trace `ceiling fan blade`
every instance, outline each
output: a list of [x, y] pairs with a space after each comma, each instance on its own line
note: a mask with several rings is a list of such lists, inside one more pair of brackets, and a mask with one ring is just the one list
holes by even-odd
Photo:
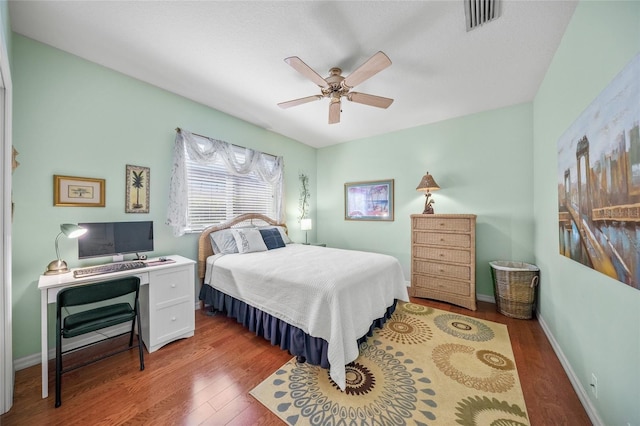
[[294, 56], [285, 59], [284, 61], [300, 73], [319, 86], [323, 88], [329, 87], [328, 83], [316, 72], [298, 57]]
[[288, 101], [276, 104], [280, 107], [284, 109], [295, 106], [322, 99], [322, 95], [312, 95], [314, 96], [310, 96], [293, 100]]
[[368, 105], [380, 108], [388, 108], [392, 104], [394, 100], [389, 98], [383, 97], [367, 94], [355, 92], [351, 92], [347, 94], [347, 100], [354, 102]]
[[341, 103], [339, 97], [335, 98], [331, 98], [331, 102], [329, 108], [329, 118], [328, 123], [331, 124], [335, 124], [340, 122]]
[[375, 54], [343, 80], [343, 84], [348, 87], [351, 88], [366, 80], [391, 65], [390, 59], [381, 50]]

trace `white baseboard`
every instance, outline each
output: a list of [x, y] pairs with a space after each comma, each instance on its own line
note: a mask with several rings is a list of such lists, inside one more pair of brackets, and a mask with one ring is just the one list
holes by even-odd
[[[131, 327], [131, 324], [122, 324], [117, 326], [102, 330], [101, 333], [95, 332], [73, 338], [65, 339], [62, 348], [63, 351], [71, 350], [85, 345], [97, 342], [106, 338], [129, 332]], [[20, 358], [14, 360], [14, 367], [16, 371], [36, 365], [41, 363], [41, 353], [36, 353]], [[48, 352], [48, 359], [50, 360], [55, 358], [55, 348], [50, 348]]]
[[[109, 337], [128, 332], [130, 325], [124, 324], [108, 329], [101, 334], [96, 332], [70, 339], [64, 339], [63, 351], [69, 350], [105, 339], [105, 337]], [[35, 353], [24, 357], [15, 359], [14, 360], [14, 370], [16, 371], [24, 369], [41, 363], [41, 353]], [[55, 359], [55, 348], [50, 348], [48, 352], [48, 359]], [[197, 300], [194, 307], [194, 310], [200, 310], [200, 304]]]
[[14, 367], [15, 371], [21, 370], [30, 367], [41, 364], [41, 353], [35, 353], [30, 355], [20, 358], [14, 360]]
[[560, 346], [541, 315], [537, 312], [537, 318], [555, 353], [569, 378], [569, 379], [593, 425], [598, 426], [604, 426], [604, 424], [600, 418], [587, 393], [571, 366], [568, 360], [562, 351]]

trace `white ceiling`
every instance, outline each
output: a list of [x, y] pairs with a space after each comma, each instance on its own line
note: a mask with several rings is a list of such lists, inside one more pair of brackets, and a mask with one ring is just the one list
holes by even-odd
[[[314, 147], [321, 147], [529, 101], [534, 97], [576, 6], [578, 0], [562, 1], [502, 0], [501, 17], [470, 32], [466, 32], [463, 0], [434, 1], [81, 1], [9, 1], [11, 26], [15, 32], [100, 64]], [[320, 93], [319, 88], [284, 62], [285, 57], [298, 56], [324, 78], [332, 66], [341, 67], [345, 77], [378, 50], [384, 51], [394, 64], [358, 86], [353, 90], [396, 99], [387, 110], [342, 100], [341, 124], [327, 125], [329, 101], [325, 99], [284, 110], [277, 107], [277, 103]]]

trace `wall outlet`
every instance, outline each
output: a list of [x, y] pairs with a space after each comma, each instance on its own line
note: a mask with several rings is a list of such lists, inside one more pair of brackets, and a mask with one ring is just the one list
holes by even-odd
[[597, 377], [592, 372], [591, 378], [591, 382], [590, 384], [591, 390], [596, 399], [598, 399], [598, 390]]

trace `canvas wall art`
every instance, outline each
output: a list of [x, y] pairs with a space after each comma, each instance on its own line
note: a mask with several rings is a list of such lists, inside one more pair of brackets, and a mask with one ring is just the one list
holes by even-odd
[[609, 84], [566, 131], [558, 141], [558, 172], [559, 250], [561, 254], [635, 288], [640, 290], [640, 54], [638, 54]]

